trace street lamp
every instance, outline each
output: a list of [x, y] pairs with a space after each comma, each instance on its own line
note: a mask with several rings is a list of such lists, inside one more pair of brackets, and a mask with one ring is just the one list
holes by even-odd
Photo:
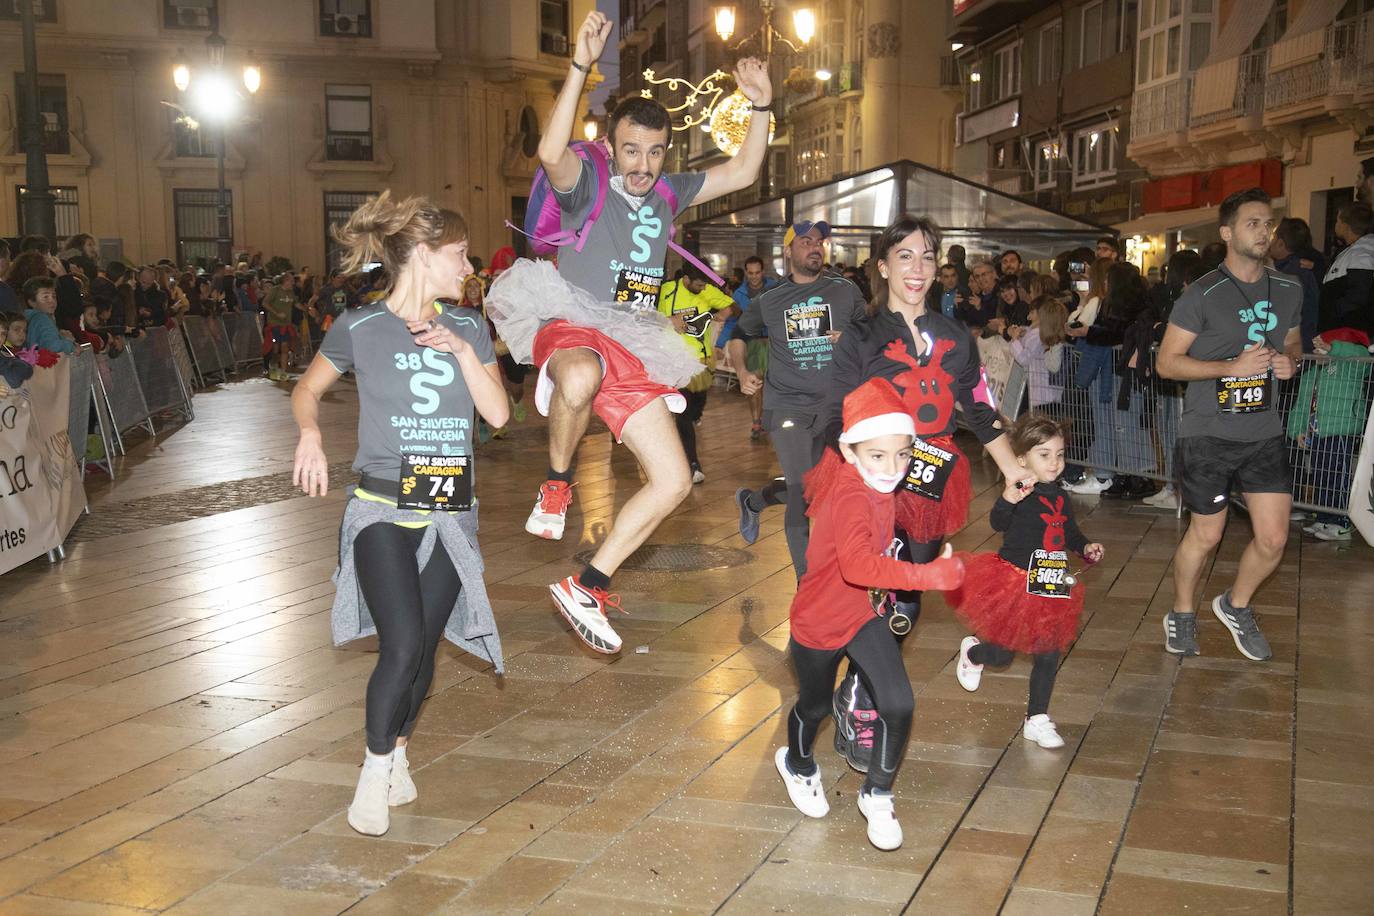
[[[191, 66], [183, 59], [179, 58], [172, 71], [173, 84], [182, 96], [183, 105], [177, 106], [186, 116], [188, 127], [197, 122], [214, 124], [217, 162], [217, 235], [216, 244], [218, 261], [229, 264], [232, 256], [232, 228], [230, 223], [225, 174], [225, 125], [238, 114], [243, 98], [234, 82], [224, 71], [223, 66], [227, 41], [218, 32], [217, 21], [212, 21], [210, 34], [206, 39], [206, 52], [209, 68], [199, 73], [193, 73]], [[241, 73], [241, 84], [251, 98], [262, 86], [262, 72], [255, 59], [250, 56]]]
[[597, 138], [599, 131], [598, 123], [596, 117], [589, 113], [584, 120], [583, 129], [584, 136], [587, 142], [594, 142]]
[[[773, 15], [777, 0], [760, 0], [759, 7], [763, 17], [762, 33], [764, 55], [770, 55], [774, 38], [780, 40], [795, 52], [801, 49], [784, 37], [773, 25]], [[793, 26], [800, 45], [805, 46], [814, 38], [816, 30], [815, 12], [810, 7], [801, 7], [793, 10]], [[715, 6], [714, 17], [715, 30], [723, 42], [728, 42], [734, 33], [736, 25], [736, 14], [734, 4]], [[741, 40], [740, 45], [753, 37], [752, 33]]]

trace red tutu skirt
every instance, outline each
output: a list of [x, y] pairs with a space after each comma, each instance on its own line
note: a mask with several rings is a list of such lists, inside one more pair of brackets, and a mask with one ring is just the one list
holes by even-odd
[[951, 452], [956, 456], [942, 499], [937, 501], [914, 493], [900, 485], [897, 491], [896, 522], [899, 528], [907, 534], [909, 542], [922, 543], [942, 539], [959, 531], [966, 524], [971, 495], [971, 477], [968, 459], [949, 435], [926, 439], [930, 444]]
[[1030, 654], [1065, 650], [1075, 638], [1083, 607], [1083, 582], [1074, 586], [1068, 599], [1037, 596], [1027, 593], [1027, 572], [994, 553], [961, 554], [966, 570], [964, 585], [960, 589], [946, 594], [946, 600], [955, 610], [958, 617], [981, 641], [995, 644], [1017, 652]]

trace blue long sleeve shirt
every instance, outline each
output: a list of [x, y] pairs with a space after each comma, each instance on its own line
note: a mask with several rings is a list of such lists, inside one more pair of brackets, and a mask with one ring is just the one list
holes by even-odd
[[69, 354], [77, 350], [74, 342], [61, 336], [52, 316], [38, 310], [30, 308], [24, 313], [28, 323], [26, 346], [34, 346], [57, 353]]

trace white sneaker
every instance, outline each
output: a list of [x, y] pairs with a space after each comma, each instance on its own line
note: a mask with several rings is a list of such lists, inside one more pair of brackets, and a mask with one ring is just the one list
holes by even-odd
[[959, 657], [956, 668], [956, 674], [959, 684], [966, 690], [970, 692], [976, 691], [980, 685], [983, 666], [971, 662], [968, 657], [969, 650], [980, 642], [975, 636], [967, 636], [961, 641]]
[[365, 835], [380, 836], [389, 830], [388, 796], [392, 759], [390, 754], [380, 757], [368, 754], [360, 775], [354, 799], [348, 810], [347, 821], [354, 830]]
[[1172, 485], [1166, 485], [1164, 489], [1152, 496], [1144, 498], [1142, 502], [1153, 507], [1162, 509], [1175, 510], [1180, 507], [1180, 500]]
[[559, 612], [573, 628], [576, 635], [591, 648], [603, 654], [614, 654], [620, 652], [622, 640], [608, 622], [605, 611], [607, 607], [622, 611], [619, 595], [610, 593], [598, 588], [586, 589], [575, 576], [569, 576], [562, 580], [549, 586], [550, 593]]
[[393, 761], [389, 779], [388, 805], [394, 807], [408, 804], [416, 800], [418, 796], [418, 791], [409, 771], [408, 761], [404, 755], [403, 748], [399, 747], [393, 753]]
[[707, 479], [700, 467], [694, 467], [692, 470], [692, 484], [701, 484]]
[[1352, 530], [1350, 526], [1343, 526], [1332, 523], [1318, 523], [1310, 533], [1316, 538], [1325, 541], [1342, 542], [1351, 540]]
[[538, 499], [527, 520], [525, 527], [527, 532], [541, 538], [553, 540], [559, 540], [563, 537], [567, 512], [572, 500], [571, 485], [561, 481], [550, 480], [541, 485]]
[[887, 851], [895, 850], [901, 846], [903, 841], [902, 829], [895, 815], [894, 798], [893, 793], [880, 791], [866, 792], [861, 790], [858, 794], [858, 808], [867, 821], [867, 835], [870, 842], [877, 848]]
[[1065, 485], [1064, 489], [1078, 495], [1098, 495], [1110, 488], [1113, 483], [1113, 479], [1109, 477], [1104, 479], [1093, 475], [1088, 475], [1079, 482]]
[[1065, 743], [1057, 731], [1056, 725], [1047, 714], [1038, 714], [1026, 719], [1023, 728], [1023, 737], [1045, 749], [1054, 749], [1063, 747]]
[[775, 765], [786, 786], [790, 799], [795, 807], [808, 817], [819, 818], [826, 816], [829, 812], [829, 807], [821, 777], [819, 765], [811, 776], [803, 776], [792, 771], [787, 763], [788, 748], [784, 745], [775, 752]]
[[[1290, 522], [1298, 522], [1309, 523], [1312, 514], [1302, 510], [1295, 509], [1290, 512]], [[1303, 528], [1307, 528], [1306, 524]]]

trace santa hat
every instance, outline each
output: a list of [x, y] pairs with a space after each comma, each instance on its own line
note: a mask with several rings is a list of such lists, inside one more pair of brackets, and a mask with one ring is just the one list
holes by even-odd
[[1366, 348], [1370, 347], [1370, 337], [1364, 332], [1356, 328], [1344, 327], [1322, 332], [1319, 337], [1329, 345], [1336, 342], [1344, 342], [1354, 344]]
[[915, 436], [914, 422], [893, 385], [885, 379], [874, 377], [846, 396], [843, 403], [843, 417], [844, 429], [838, 441], [852, 444], [885, 435], [896, 435]]

